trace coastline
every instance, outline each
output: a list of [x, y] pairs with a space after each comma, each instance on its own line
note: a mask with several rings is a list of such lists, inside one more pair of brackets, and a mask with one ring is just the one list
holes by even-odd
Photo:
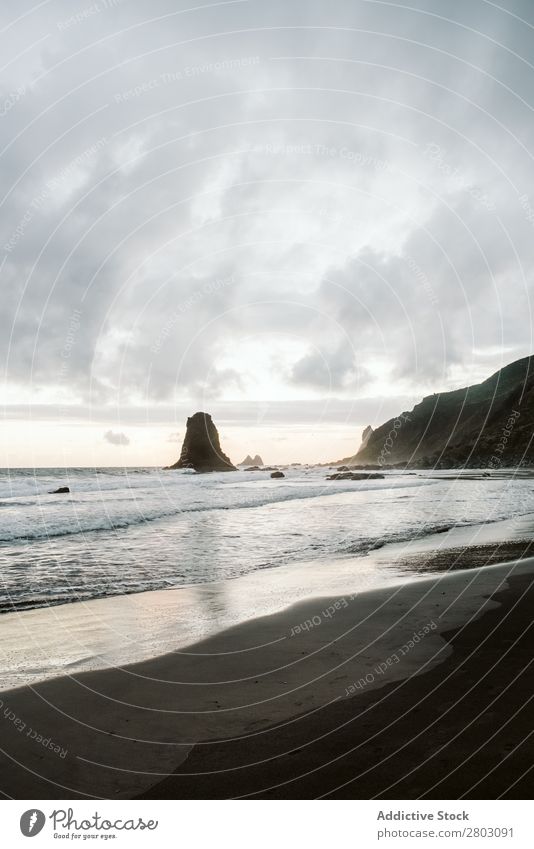
[[[534, 574], [534, 558], [516, 562], [438, 575], [383, 589], [359, 593], [351, 597], [313, 598], [268, 616], [254, 619], [214, 635], [189, 648], [129, 666], [59, 678], [0, 694], [3, 714], [0, 729], [2, 783], [15, 798], [131, 798], [135, 796], [209, 798], [251, 795], [308, 798], [336, 792], [342, 777], [359, 773], [362, 757], [376, 764], [379, 750], [370, 731], [373, 721], [382, 729], [393, 721], [403, 722], [403, 700], [416, 698], [407, 732], [429, 752], [426, 722], [475, 683], [455, 669], [466, 647], [478, 658], [484, 638], [489, 645], [488, 657], [498, 664], [506, 654], [492, 632], [494, 618], [515, 627], [516, 615], [510, 615], [521, 588], [531, 584]], [[361, 799], [375, 795], [381, 781], [392, 782], [395, 771], [386, 766], [369, 784]], [[435, 681], [438, 696], [428, 695], [430, 709], [423, 706], [419, 688]], [[488, 695], [502, 689], [500, 674], [491, 673]], [[348, 760], [340, 771], [338, 761], [327, 767], [341, 747]], [[346, 753], [352, 740], [361, 748], [356, 763]], [[411, 763], [400, 752], [395, 763], [403, 770]], [[395, 732], [388, 746], [401, 747], [402, 736]], [[360, 717], [364, 705], [374, 707], [371, 718]], [[46, 749], [43, 740], [60, 747], [60, 755]], [[445, 744], [449, 735], [449, 721], [444, 731], [436, 724]], [[314, 779], [296, 778], [303, 767]], [[399, 781], [391, 797], [402, 798]], [[449, 681], [451, 668], [457, 680], [452, 689]], [[42, 743], [26, 732], [35, 729]], [[271, 788], [282, 780], [280, 791]]]
[[326, 560], [305, 561], [254, 572], [231, 580], [107, 597], [0, 615], [0, 641], [3, 671], [0, 692], [53, 679], [63, 675], [72, 675], [150, 660], [169, 652], [183, 650], [228, 629], [284, 610], [307, 599], [342, 596], [419, 580], [422, 576], [396, 572], [388, 562], [380, 563], [373, 557], [343, 557]]
[[181, 650], [242, 623], [280, 612], [292, 605], [315, 598], [345, 596], [422, 580], [431, 574], [517, 560], [532, 555], [531, 537], [534, 531], [534, 514], [527, 514], [520, 517], [481, 524], [458, 526], [401, 541], [379, 545], [366, 553], [299, 561], [253, 572], [231, 579], [100, 598], [0, 614], [0, 639], [3, 673], [0, 682], [0, 698], [2, 692], [64, 675], [73, 675], [146, 661], [172, 651]]

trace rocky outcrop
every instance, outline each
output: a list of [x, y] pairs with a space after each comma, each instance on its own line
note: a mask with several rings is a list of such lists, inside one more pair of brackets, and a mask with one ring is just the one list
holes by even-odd
[[70, 493], [70, 488], [67, 486], [63, 486], [53, 491], [49, 491], [49, 494], [66, 494]]
[[257, 454], [253, 459], [249, 454], [242, 462], [237, 465], [241, 466], [253, 466], [260, 467], [264, 465], [263, 461], [260, 455]]
[[327, 476], [326, 480], [367, 480], [384, 479], [385, 475], [378, 473], [371, 473], [367, 474], [363, 473], [346, 472], [338, 473], [340, 472]]
[[373, 429], [369, 424], [364, 430], [362, 434], [362, 442], [359, 450], [362, 451], [367, 445], [373, 433]]
[[381, 466], [400, 466], [416, 468], [495, 468], [534, 465], [534, 357], [527, 357], [506, 366], [481, 383], [457, 390], [427, 396], [409, 412], [403, 412], [370, 433], [366, 442], [350, 460], [355, 464], [377, 464]]
[[284, 473], [278, 470], [271, 473], [270, 477], [274, 479], [282, 478], [286, 478], [285, 477]]
[[218, 432], [209, 413], [198, 412], [187, 419], [186, 433], [179, 460], [168, 468], [173, 469], [193, 469], [198, 472], [237, 471], [235, 467], [221, 449]]

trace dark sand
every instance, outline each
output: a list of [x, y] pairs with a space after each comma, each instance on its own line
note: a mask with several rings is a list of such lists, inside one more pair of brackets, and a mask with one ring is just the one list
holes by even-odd
[[533, 630], [534, 592], [532, 576], [510, 578], [510, 588], [494, 595], [501, 605], [467, 626], [444, 634], [454, 651], [446, 661], [425, 674], [347, 699], [288, 725], [244, 741], [228, 742], [195, 748], [178, 771], [145, 794], [145, 798], [299, 798], [484, 799], [488, 798], [529, 799], [534, 796], [534, 634]]
[[[0, 694], [0, 787], [5, 795], [17, 798], [317, 798], [461, 798], [531, 798], [534, 790], [532, 630], [534, 559], [518, 563], [463, 571], [345, 598], [330, 617], [323, 614], [336, 600], [315, 598], [216, 635], [188, 649], [134, 665], [52, 680]], [[436, 626], [404, 653], [412, 635], [431, 623]], [[291, 637], [291, 630], [315, 616], [320, 623]], [[350, 685], [369, 674], [371, 682], [357, 689]], [[382, 676], [375, 668], [396, 656]], [[49, 747], [49, 742], [62, 748], [65, 756]]]

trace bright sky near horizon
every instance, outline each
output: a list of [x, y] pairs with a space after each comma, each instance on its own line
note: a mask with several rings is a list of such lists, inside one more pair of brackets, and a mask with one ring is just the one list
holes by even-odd
[[3, 296], [0, 339], [4, 369], [2, 465], [161, 465], [177, 459], [187, 416], [200, 409], [212, 413], [225, 450], [235, 462], [260, 452], [266, 462], [322, 462], [354, 453], [365, 425], [377, 425], [430, 393], [480, 381], [505, 364], [533, 352], [530, 296], [534, 266], [534, 124], [533, 3], [513, 0], [503, 8], [488, 0], [454, 4], [440, 0], [331, 0], [231, 0], [215, 3], [125, 0], [4, 0], [0, 13], [3, 48], [0, 93], [0, 278]]

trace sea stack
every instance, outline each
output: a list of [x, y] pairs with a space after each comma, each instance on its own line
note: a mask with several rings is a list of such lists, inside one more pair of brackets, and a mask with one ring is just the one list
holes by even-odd
[[175, 469], [191, 468], [198, 472], [237, 471], [235, 467], [221, 449], [218, 432], [210, 414], [203, 412], [198, 412], [187, 419], [186, 433], [179, 460], [168, 468]]
[[253, 459], [250, 454], [245, 457], [245, 459], [238, 465], [243, 466], [263, 466], [264, 464], [261, 456], [257, 454]]

